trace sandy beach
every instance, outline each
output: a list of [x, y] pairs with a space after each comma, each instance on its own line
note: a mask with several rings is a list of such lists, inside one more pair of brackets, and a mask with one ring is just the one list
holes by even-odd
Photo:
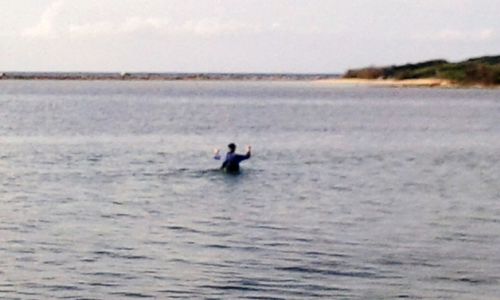
[[428, 79], [411, 79], [405, 80], [383, 79], [372, 79], [342, 78], [336, 79], [319, 80], [316, 82], [320, 84], [331, 85], [358, 85], [369, 86], [410, 87], [456, 87], [457, 85], [447, 80], [430, 78]]

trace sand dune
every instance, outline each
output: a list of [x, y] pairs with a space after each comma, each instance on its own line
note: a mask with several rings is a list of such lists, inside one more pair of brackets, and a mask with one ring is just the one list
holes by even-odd
[[383, 79], [360, 79], [341, 78], [337, 79], [319, 80], [317, 82], [321, 84], [336, 85], [354, 85], [377, 86], [404, 87], [454, 87], [457, 86], [448, 80], [428, 78], [430, 79], [411, 79], [405, 80]]

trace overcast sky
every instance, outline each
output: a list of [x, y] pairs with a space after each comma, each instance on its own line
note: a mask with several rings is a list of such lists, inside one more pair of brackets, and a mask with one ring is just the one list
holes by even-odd
[[346, 68], [410, 62], [436, 58], [454, 60], [489, 54], [500, 54], [500, 0], [14, 0], [0, 0], [0, 71], [137, 71], [174, 72], [343, 72]]

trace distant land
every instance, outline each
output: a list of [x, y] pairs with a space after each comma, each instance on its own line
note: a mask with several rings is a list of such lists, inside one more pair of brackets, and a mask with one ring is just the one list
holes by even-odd
[[375, 80], [375, 79], [402, 86], [404, 82], [408, 82], [408, 85], [415, 85], [427, 83], [431, 86], [433, 85], [444, 86], [500, 86], [500, 56], [482, 56], [484, 57], [473, 58], [463, 61], [454, 63], [440, 59], [411, 64], [387, 66], [385, 67], [368, 67], [348, 70], [343, 76], [344, 79]]
[[308, 74], [286, 73], [177, 73], [115, 72], [0, 72], [0, 80], [134, 80], [138, 81], [145, 80], [186, 81], [193, 80], [204, 81], [316, 81], [336, 85], [352, 84], [359, 85], [405, 87], [500, 87], [500, 55], [498, 56], [486, 56], [473, 58], [459, 62], [449, 62], [443, 59], [438, 59], [415, 63], [379, 67], [373, 66], [349, 70], [343, 74], [325, 73]]
[[278, 73], [274, 74], [270, 73], [149, 73], [143, 72], [139, 73], [129, 72], [120, 73], [92, 72], [0, 72], [0, 80], [92, 80], [169, 80], [173, 81], [178, 80], [228, 80], [271, 81], [269, 80], [280, 81], [291, 81], [314, 80], [337, 79], [342, 76], [339, 74], [296, 74]]

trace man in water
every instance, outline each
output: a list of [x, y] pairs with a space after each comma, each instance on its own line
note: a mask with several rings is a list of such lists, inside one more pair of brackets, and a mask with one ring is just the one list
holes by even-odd
[[[227, 152], [225, 161], [223, 163], [221, 167], [222, 170], [224, 170], [229, 173], [238, 173], [239, 171], [239, 163], [244, 160], [249, 159], [251, 156], [251, 146], [247, 146], [247, 152], [245, 155], [237, 154], [235, 153], [236, 147], [235, 143], [230, 143], [228, 146], [229, 151]], [[216, 149], [214, 153], [214, 159], [219, 160], [220, 160], [220, 150]]]

